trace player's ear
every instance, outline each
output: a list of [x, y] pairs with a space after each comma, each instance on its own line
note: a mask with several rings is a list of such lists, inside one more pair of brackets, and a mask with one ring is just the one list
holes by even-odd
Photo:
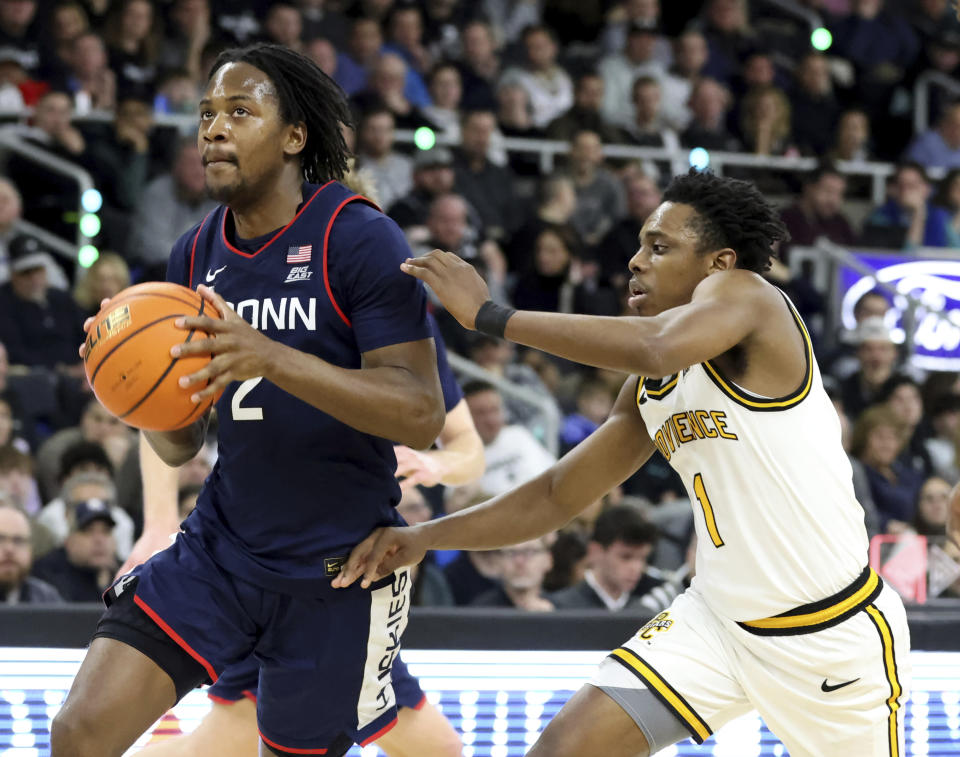
[[709, 273], [731, 270], [736, 267], [736, 252], [730, 248], [724, 248], [714, 252], [710, 256]]
[[301, 153], [305, 147], [307, 139], [307, 129], [304, 123], [289, 125], [286, 132], [286, 138], [284, 142], [284, 153], [291, 156]]

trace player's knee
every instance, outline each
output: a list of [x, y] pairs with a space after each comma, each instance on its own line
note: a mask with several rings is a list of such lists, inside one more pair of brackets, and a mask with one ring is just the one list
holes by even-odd
[[76, 708], [63, 708], [54, 718], [51, 724], [51, 757], [111, 757], [111, 753], [106, 750], [94, 719], [87, 717]]
[[439, 745], [436, 753], [436, 757], [462, 757], [463, 749], [462, 741], [459, 735], [454, 730], [450, 729], [449, 733]]

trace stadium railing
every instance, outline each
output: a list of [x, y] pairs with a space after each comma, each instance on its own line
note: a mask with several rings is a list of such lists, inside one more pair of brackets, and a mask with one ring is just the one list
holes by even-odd
[[929, 114], [930, 90], [935, 87], [944, 89], [955, 98], [960, 96], [960, 80], [937, 71], [926, 71], [918, 77], [914, 85], [914, 106], [913, 117], [915, 134], [921, 134], [929, 129]]

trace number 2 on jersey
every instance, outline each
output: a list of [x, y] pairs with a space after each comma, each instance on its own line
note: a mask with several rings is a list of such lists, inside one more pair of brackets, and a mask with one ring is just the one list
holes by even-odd
[[694, 477], [694, 493], [703, 510], [706, 526], [714, 546], [718, 548], [724, 545], [723, 540], [720, 535], [717, 527], [712, 506], [705, 488], [701, 474], [697, 473]]
[[249, 379], [242, 382], [237, 389], [232, 398], [231, 405], [231, 416], [234, 421], [256, 421], [263, 420], [263, 411], [262, 407], [241, 407], [241, 403], [246, 396], [259, 384], [263, 377], [262, 376]]

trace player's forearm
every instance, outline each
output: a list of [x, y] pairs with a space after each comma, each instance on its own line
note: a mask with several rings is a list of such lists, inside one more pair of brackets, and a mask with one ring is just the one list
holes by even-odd
[[578, 363], [625, 373], [657, 378], [667, 374], [660, 358], [658, 324], [655, 318], [623, 317], [608, 317], [529, 311], [518, 311], [512, 315], [507, 323], [505, 335], [507, 339]]
[[143, 515], [145, 531], [155, 528], [167, 530], [176, 524], [178, 517], [177, 506], [178, 474], [176, 469], [167, 465], [143, 438], [147, 432], [143, 432], [139, 448], [139, 456], [143, 493]]
[[441, 473], [438, 479], [438, 483], [450, 486], [461, 486], [472, 482], [483, 474], [485, 466], [484, 453], [482, 442], [476, 435], [464, 435], [444, 444], [444, 448], [425, 453], [431, 456], [441, 469]]
[[278, 344], [276, 354], [265, 377], [280, 388], [357, 430], [403, 444], [415, 449], [424, 449], [432, 443], [442, 428], [444, 415], [442, 397], [439, 392], [439, 385], [428, 386], [407, 369], [389, 366], [358, 369], [341, 368], [309, 354]]
[[167, 466], [178, 467], [184, 464], [195, 456], [204, 444], [209, 416], [209, 410], [201, 419], [182, 429], [164, 432], [154, 431], [144, 431], [143, 435], [160, 458]]

